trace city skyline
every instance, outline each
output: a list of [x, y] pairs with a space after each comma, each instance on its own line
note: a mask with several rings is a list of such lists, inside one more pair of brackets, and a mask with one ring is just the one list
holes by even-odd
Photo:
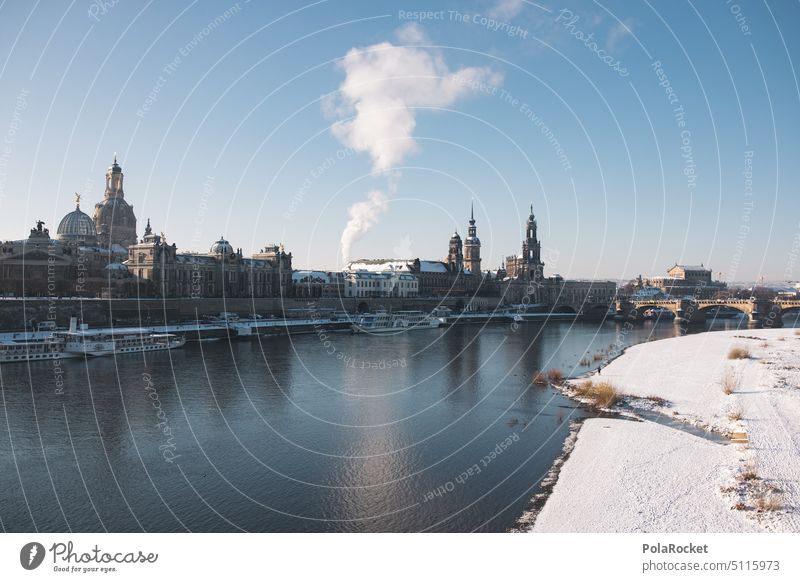
[[[260, 7], [244, 2], [229, 5], [154, 6], [143, 14], [165, 21], [164, 29], [147, 30], [137, 7], [116, 4], [55, 14], [12, 5], [18, 19], [4, 19], [0, 71], [5, 96], [0, 108], [4, 147], [0, 161], [0, 239], [22, 238], [36, 218], [53, 225], [70, 207], [75, 190], [87, 201], [99, 199], [103, 172], [115, 150], [126, 169], [126, 192], [141, 222], [149, 216], [182, 249], [202, 252], [222, 234], [247, 254], [278, 240], [294, 253], [297, 268], [343, 268], [341, 240], [355, 209], [368, 210], [368, 226], [352, 238], [351, 258], [416, 256], [441, 259], [452, 229], [465, 233], [472, 199], [482, 244], [483, 269], [493, 269], [519, 247], [528, 205], [534, 203], [548, 271], [570, 277], [622, 280], [661, 273], [673, 263], [704, 263], [728, 281], [798, 280], [796, 202], [791, 193], [799, 170], [787, 161], [797, 156], [798, 136], [772, 121], [786, 116], [799, 97], [791, 66], [797, 51], [792, 41], [770, 32], [790, 8], [776, 6], [747, 15], [747, 31], [726, 7], [698, 7], [678, 38], [662, 25], [686, 16], [684, 9], [637, 7], [617, 19], [613, 3], [607, 12], [586, 3], [569, 10], [520, 2], [487, 2], [357, 6], [325, 2], [312, 9], [276, 5]], [[362, 74], [382, 80], [366, 91], [357, 81]], [[686, 58], [705, 51], [718, 57], [706, 63]], [[7, 29], [14, 20], [27, 22], [19, 31]], [[291, 21], [291, 35], [280, 27]]]

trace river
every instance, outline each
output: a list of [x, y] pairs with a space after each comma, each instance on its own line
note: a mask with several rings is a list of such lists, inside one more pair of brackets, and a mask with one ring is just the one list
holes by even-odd
[[[61, 362], [60, 370], [51, 362], [3, 365], [0, 369], [2, 408], [0, 418], [0, 526], [5, 531], [267, 531], [271, 532], [392, 531], [506, 531], [524, 511], [561, 449], [571, 421], [590, 413], [551, 389], [532, 385], [534, 371], [558, 368], [572, 376], [588, 370], [579, 360], [607, 348], [621, 337], [626, 344], [673, 336], [678, 330], [671, 322], [640, 323], [624, 333], [619, 323], [524, 323], [515, 331], [507, 324], [467, 325], [378, 337], [333, 333], [190, 344], [176, 351]], [[740, 320], [724, 320], [716, 328], [743, 326]]]

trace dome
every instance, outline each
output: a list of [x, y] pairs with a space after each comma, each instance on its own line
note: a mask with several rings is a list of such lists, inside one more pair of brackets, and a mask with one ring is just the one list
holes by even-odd
[[108, 264], [105, 268], [106, 270], [119, 271], [126, 271], [128, 270], [127, 266], [118, 262], [113, 262]]
[[211, 246], [210, 251], [213, 254], [231, 254], [234, 252], [233, 248], [228, 241], [221, 237], [218, 241], [217, 241]]
[[81, 211], [77, 206], [76, 209], [64, 216], [57, 228], [57, 237], [61, 240], [81, 240], [92, 239], [96, 237], [95, 224], [91, 217]]
[[462, 239], [456, 230], [451, 237], [451, 241], [460, 240]]
[[115, 154], [113, 164], [108, 168], [108, 172], [115, 173], [121, 173], [122, 171], [120, 166], [118, 165], [117, 160], [116, 154]]

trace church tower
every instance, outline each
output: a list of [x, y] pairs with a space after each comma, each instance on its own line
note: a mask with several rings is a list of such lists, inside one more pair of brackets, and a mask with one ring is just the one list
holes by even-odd
[[125, 202], [123, 186], [124, 175], [115, 155], [113, 164], [106, 171], [104, 200], [95, 205], [94, 220], [99, 245], [105, 248], [111, 248], [115, 245], [125, 248], [137, 243], [136, 228], [136, 218], [133, 211], [133, 206]]
[[468, 235], [464, 242], [464, 267], [474, 274], [480, 276], [481, 272], [481, 260], [480, 255], [481, 243], [477, 235], [476, 222], [474, 218], [474, 203], [471, 209], [471, 215], [468, 230]]
[[537, 237], [537, 224], [531, 203], [529, 218], [526, 223], [526, 237], [523, 242], [522, 253], [522, 257], [525, 264], [524, 268], [526, 277], [531, 280], [540, 280], [543, 276], [543, 272], [544, 264], [541, 260], [541, 244]]
[[451, 273], [458, 273], [464, 270], [464, 259], [462, 247], [462, 239], [456, 230], [451, 237], [449, 243], [449, 250], [446, 262]]

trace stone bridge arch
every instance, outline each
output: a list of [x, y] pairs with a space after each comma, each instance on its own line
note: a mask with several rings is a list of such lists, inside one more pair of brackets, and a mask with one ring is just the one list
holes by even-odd
[[775, 302], [775, 304], [780, 311], [780, 316], [781, 318], [785, 315], [792, 313], [800, 314], [800, 300], [780, 300]]

